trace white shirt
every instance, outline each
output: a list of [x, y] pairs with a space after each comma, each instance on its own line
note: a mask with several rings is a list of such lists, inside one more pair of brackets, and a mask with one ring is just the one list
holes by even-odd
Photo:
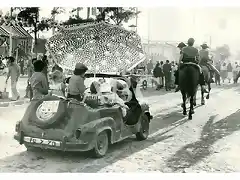
[[237, 66], [239, 65], [235, 64], [233, 66], [233, 71], [238, 71], [238, 67]]
[[222, 70], [228, 71], [227, 70], [227, 65], [223, 66], [222, 64], [221, 69]]

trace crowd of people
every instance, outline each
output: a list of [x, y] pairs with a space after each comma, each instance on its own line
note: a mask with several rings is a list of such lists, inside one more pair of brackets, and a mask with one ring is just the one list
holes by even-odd
[[[125, 117], [127, 112], [128, 107], [125, 103], [132, 99], [132, 92], [128, 89], [130, 88], [130, 84], [121, 80], [110, 79], [112, 80], [107, 82], [105, 79], [93, 79], [91, 83], [90, 82], [90, 87], [86, 87], [85, 74], [88, 69], [84, 64], [78, 63], [76, 64], [75, 69], [72, 76], [68, 80], [64, 77], [64, 73], [62, 68], [55, 64], [49, 73], [48, 68], [48, 62], [45, 56], [40, 60], [35, 59], [37, 58], [32, 59], [28, 65], [28, 83], [25, 96], [33, 100], [42, 98], [47, 95], [53, 95], [57, 96], [61, 98], [70, 98], [74, 99], [78, 101], [84, 101], [88, 96], [92, 95], [99, 96], [99, 104], [118, 104], [122, 108], [122, 112]], [[17, 92], [16, 85], [18, 81], [20, 74], [20, 68], [15, 61], [13, 57], [8, 58], [8, 67], [9, 69], [6, 81], [7, 82], [10, 77], [11, 81], [12, 99], [14, 101], [19, 99], [19, 93]]]
[[174, 82], [174, 75], [177, 69], [177, 65], [173, 60], [170, 64], [169, 60], [166, 60], [165, 64], [163, 61], [159, 62], [157, 62], [153, 70], [153, 80], [157, 88], [156, 89], [156, 90], [160, 90], [161, 88], [165, 87], [166, 91], [169, 91], [175, 87]]

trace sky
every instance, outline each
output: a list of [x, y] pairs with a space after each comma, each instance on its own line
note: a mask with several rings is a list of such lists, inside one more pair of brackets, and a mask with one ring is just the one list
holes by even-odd
[[[146, 7], [139, 7], [140, 12], [138, 19], [138, 32], [141, 37], [145, 41], [149, 38], [150, 40], [165, 41], [186, 41], [190, 37], [194, 37], [198, 45], [204, 42], [210, 43], [211, 38], [211, 44], [213, 48], [224, 44], [228, 44], [233, 51], [236, 51], [240, 45], [240, 34], [239, 36], [240, 28], [239, 20], [240, 18], [240, 7], [207, 7], [197, 8], [191, 7], [187, 8], [175, 7], [158, 7], [154, 8]], [[40, 16], [45, 17], [50, 15], [51, 7], [40, 7], [41, 9]], [[66, 9], [66, 13], [57, 16], [57, 20], [65, 20], [70, 16], [69, 12], [71, 9], [70, 7]], [[86, 8], [80, 12], [80, 17], [86, 17]], [[127, 27], [131, 24], [135, 24], [135, 19], [128, 21], [130, 22], [124, 26]], [[51, 37], [51, 30], [50, 32], [41, 34], [47, 37]], [[2, 12], [6, 12], [8, 9], [2, 7]]]

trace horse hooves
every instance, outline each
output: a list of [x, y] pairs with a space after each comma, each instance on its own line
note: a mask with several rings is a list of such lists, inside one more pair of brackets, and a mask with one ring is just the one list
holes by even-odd
[[187, 113], [185, 112], [183, 112], [183, 115], [187, 115]]
[[192, 116], [189, 116], [188, 119], [191, 120], [192, 120]]
[[209, 99], [209, 95], [208, 96], [207, 94], [206, 99]]
[[196, 113], [194, 112], [196, 111], [192, 111], [192, 114]]
[[201, 105], [205, 105], [204, 101], [203, 103], [202, 101]]
[[196, 106], [198, 104], [194, 103], [193, 106]]

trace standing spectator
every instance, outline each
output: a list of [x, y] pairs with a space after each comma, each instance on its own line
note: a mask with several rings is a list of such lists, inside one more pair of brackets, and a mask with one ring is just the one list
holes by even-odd
[[227, 77], [227, 64], [224, 62], [221, 67], [221, 77], [223, 82], [224, 84], [224, 82]]
[[156, 80], [157, 84], [156, 82], [157, 86], [156, 90], [160, 90], [161, 88], [161, 83], [160, 85], [161, 79], [161, 78], [163, 75], [162, 68], [161, 70], [160, 64], [158, 61], [153, 71], [153, 74], [154, 78], [158, 79]]
[[163, 66], [163, 71], [165, 79], [165, 87], [166, 91], [168, 91], [172, 88], [170, 88], [171, 78], [171, 63], [170, 65], [169, 60], [166, 60], [166, 62]]
[[21, 57], [19, 64], [20, 68], [20, 74], [23, 75], [24, 75], [24, 61]]
[[177, 70], [177, 66], [173, 60], [171, 63], [171, 69], [172, 67], [171, 74], [171, 88], [175, 88], [174, 82], [175, 78], [175, 76], [174, 75]]
[[33, 96], [32, 87], [31, 89], [30, 81], [29, 81], [32, 76], [34, 72], [34, 64], [37, 60], [38, 59], [34, 58], [33, 59], [28, 61], [27, 70], [28, 68], [28, 78], [26, 90], [26, 93], [24, 97], [26, 98], [30, 98], [30, 100], [31, 100]]
[[8, 68], [8, 72], [6, 80], [6, 85], [7, 83], [9, 78], [11, 78], [11, 85], [12, 99], [10, 100], [14, 101], [18, 100], [20, 97], [20, 96], [17, 90], [17, 84], [20, 74], [20, 69], [16, 62], [14, 57], [8, 57], [9, 61]]
[[232, 74], [233, 69], [231, 63], [229, 62], [227, 66], [227, 77], [229, 81], [229, 83], [230, 83], [233, 76], [233, 72]]
[[236, 80], [238, 72], [238, 62], [235, 62], [234, 66], [233, 64], [233, 78], [234, 84], [237, 83]]
[[[216, 73], [215, 74], [215, 81], [216, 85], [221, 85], [220, 79], [220, 75]], [[217, 62], [215, 66], [218, 71], [221, 72], [221, 65], [220, 61], [218, 62]]]
[[151, 59], [147, 65], [147, 70], [149, 75], [150, 75], [153, 69], [153, 64]]
[[[162, 72], [160, 80], [160, 86], [163, 87], [164, 87], [164, 76], [163, 72]], [[160, 63], [161, 72], [162, 71], [164, 62], [162, 60]]]

